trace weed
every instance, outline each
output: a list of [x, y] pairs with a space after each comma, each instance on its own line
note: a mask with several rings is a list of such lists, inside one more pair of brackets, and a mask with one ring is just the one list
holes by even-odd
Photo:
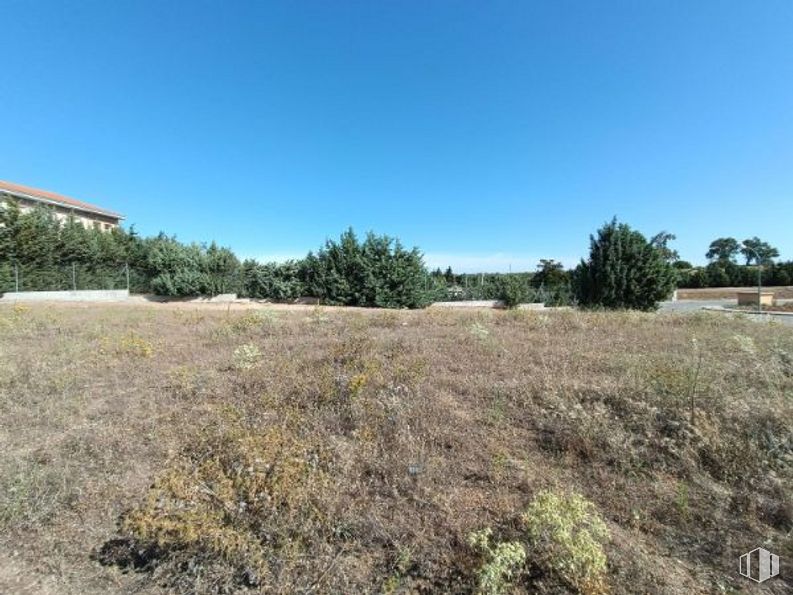
[[326, 313], [326, 309], [319, 305], [314, 306], [310, 315], [306, 319], [307, 322], [314, 324], [324, 324], [330, 321], [330, 317]]
[[249, 343], [240, 346], [235, 349], [232, 356], [232, 366], [234, 369], [243, 371], [253, 369], [259, 366], [263, 355], [259, 348], [255, 344]]
[[477, 321], [469, 326], [468, 330], [470, 334], [478, 340], [482, 342], [486, 341], [490, 334], [489, 330], [481, 322]]
[[478, 580], [478, 589], [481, 594], [496, 595], [507, 592], [526, 559], [526, 552], [522, 544], [518, 542], [493, 542], [493, 530], [488, 527], [481, 530], [470, 533], [467, 540], [470, 547], [484, 556], [484, 562], [477, 572]]
[[349, 379], [347, 389], [349, 395], [351, 399], [357, 399], [361, 393], [368, 382], [368, 378], [366, 374], [362, 373], [353, 376]]
[[169, 386], [176, 397], [182, 399], [191, 399], [195, 397], [200, 388], [200, 384], [198, 370], [192, 366], [183, 365], [171, 370], [168, 375], [169, 379]]
[[687, 483], [682, 481], [677, 484], [675, 500], [675, 506], [678, 513], [684, 521], [688, 521], [690, 518], [689, 491]]
[[149, 358], [153, 356], [155, 352], [155, 348], [151, 341], [145, 339], [133, 331], [130, 331], [119, 338], [116, 349], [116, 353], [120, 355], [145, 358]]
[[601, 593], [606, 591], [605, 573], [606, 569], [606, 556], [603, 550], [603, 544], [608, 538], [608, 531], [594, 504], [577, 494], [566, 495], [550, 491], [542, 491], [536, 495], [522, 516], [533, 560], [558, 577], [569, 586], [583, 593]]
[[327, 482], [322, 467], [327, 463], [320, 450], [301, 443], [288, 431], [272, 428], [254, 434], [226, 433], [208, 436], [186, 451], [151, 487], [143, 503], [123, 516], [121, 531], [130, 536], [143, 549], [156, 548], [161, 557], [215, 556], [235, 568], [239, 582], [259, 583], [267, 580], [272, 570], [273, 558], [279, 551], [285, 553], [298, 536], [289, 528], [292, 519], [307, 530], [324, 518], [315, 503], [315, 495]]
[[[241, 591], [339, 593], [366, 592], [469, 592], [482, 588], [554, 593], [612, 588], [614, 592], [708, 592], [714, 584], [737, 587], [739, 581], [723, 578], [735, 552], [724, 543], [764, 543], [784, 557], [793, 517], [793, 402], [793, 336], [788, 329], [720, 317], [590, 312], [425, 311], [388, 313], [324, 308], [325, 324], [305, 324], [306, 308], [280, 308], [277, 326], [239, 310], [202, 306], [176, 323], [172, 305], [74, 307], [34, 305], [19, 314], [0, 303], [0, 516], [0, 555], [35, 585], [54, 584], [64, 592], [147, 591], [214, 593]], [[130, 564], [145, 576], [98, 568], [83, 553], [94, 545], [106, 554], [100, 559]], [[566, 501], [571, 490], [599, 495], [582, 519]], [[487, 552], [465, 543], [470, 529], [493, 526]], [[104, 547], [97, 536], [114, 510], [128, 510]], [[593, 519], [608, 518], [615, 537], [607, 543]], [[705, 356], [696, 383], [694, 334]], [[521, 564], [501, 543], [522, 545], [526, 558]], [[151, 358], [134, 341], [121, 346], [130, 334], [156, 350]], [[695, 394], [696, 427], [688, 423], [692, 386]], [[773, 581], [784, 591], [790, 581], [782, 575]], [[551, 485], [557, 501], [539, 497]], [[539, 495], [525, 510], [526, 495]]]
[[69, 474], [62, 469], [53, 468], [34, 461], [22, 461], [11, 468], [3, 470], [0, 478], [0, 527], [8, 527], [13, 525], [29, 527], [48, 523], [61, 505], [74, 497]]
[[242, 315], [232, 320], [229, 324], [229, 328], [235, 333], [245, 333], [253, 330], [271, 326], [277, 321], [277, 314], [271, 310], [260, 310], [251, 310], [246, 312]]

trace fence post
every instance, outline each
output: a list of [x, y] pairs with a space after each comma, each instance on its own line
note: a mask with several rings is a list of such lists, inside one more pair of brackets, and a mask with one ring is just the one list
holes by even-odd
[[77, 291], [76, 282], [76, 264], [74, 261], [72, 264], [72, 280], [73, 290]]
[[14, 264], [15, 276], [15, 292], [18, 293], [19, 291], [19, 279], [18, 264], [16, 263]]
[[126, 281], [127, 291], [129, 294], [130, 286], [130, 278], [129, 267], [128, 263], [129, 262], [125, 263], [125, 267]]

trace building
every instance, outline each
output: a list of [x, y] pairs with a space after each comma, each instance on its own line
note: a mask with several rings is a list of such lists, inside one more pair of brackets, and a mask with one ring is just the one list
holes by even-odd
[[4, 203], [10, 198], [15, 199], [23, 212], [34, 208], [39, 205], [45, 205], [52, 209], [59, 220], [64, 220], [71, 216], [73, 216], [87, 227], [93, 227], [103, 230], [109, 230], [117, 227], [124, 218], [121, 214], [78, 200], [49, 191], [0, 180], [0, 203]]

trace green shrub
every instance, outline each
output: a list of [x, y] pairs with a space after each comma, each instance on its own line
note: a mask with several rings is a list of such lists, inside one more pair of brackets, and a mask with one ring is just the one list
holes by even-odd
[[527, 300], [528, 293], [525, 283], [518, 277], [511, 275], [507, 275], [501, 281], [501, 288], [499, 298], [503, 303], [505, 307], [510, 309], [515, 308], [521, 303]]
[[477, 572], [478, 578], [478, 592], [483, 594], [494, 595], [507, 592], [511, 585], [512, 581], [519, 572], [526, 559], [526, 552], [522, 544], [518, 542], [493, 542], [492, 535], [492, 529], [488, 527], [479, 531], [472, 532], [468, 537], [468, 545], [484, 556], [485, 560]]
[[262, 354], [259, 348], [254, 344], [245, 344], [236, 348], [233, 353], [233, 360], [232, 364], [235, 369], [240, 370], [250, 370], [258, 366], [261, 362]]
[[407, 251], [398, 240], [369, 233], [363, 242], [359, 242], [353, 230], [349, 228], [337, 242], [329, 239], [316, 255], [309, 253], [303, 264], [302, 274], [309, 293], [329, 304], [393, 308], [417, 308], [427, 305], [428, 278], [423, 262], [423, 257], [416, 247]]
[[300, 277], [301, 262], [292, 260], [281, 263], [259, 263], [249, 258], [242, 264], [242, 285], [241, 290], [244, 297], [263, 299], [270, 299], [276, 301], [287, 301], [296, 299], [304, 293], [305, 289]]
[[570, 587], [582, 593], [600, 593], [606, 590], [605, 575], [607, 559], [602, 546], [608, 538], [608, 530], [593, 504], [578, 494], [565, 495], [549, 491], [541, 491], [532, 501], [522, 516], [532, 560]]
[[597, 306], [612, 309], [628, 309], [651, 310], [656, 309], [659, 301], [667, 298], [674, 289], [676, 277], [673, 269], [664, 259], [661, 253], [640, 234], [624, 224], [620, 224], [614, 219], [599, 230], [597, 237], [592, 236], [589, 260], [580, 262], [574, 273], [576, 296], [580, 304], [586, 306]]

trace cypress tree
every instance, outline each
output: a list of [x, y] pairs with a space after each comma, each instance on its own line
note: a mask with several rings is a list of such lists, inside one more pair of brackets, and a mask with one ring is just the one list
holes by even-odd
[[577, 299], [582, 306], [598, 306], [611, 309], [628, 309], [653, 310], [658, 307], [658, 302], [668, 297], [674, 289], [675, 279], [674, 270], [664, 259], [662, 254], [647, 241], [641, 233], [633, 230], [626, 224], [619, 224], [615, 218], [599, 230], [596, 237], [590, 236], [590, 258], [580, 263], [575, 271], [574, 282]]

